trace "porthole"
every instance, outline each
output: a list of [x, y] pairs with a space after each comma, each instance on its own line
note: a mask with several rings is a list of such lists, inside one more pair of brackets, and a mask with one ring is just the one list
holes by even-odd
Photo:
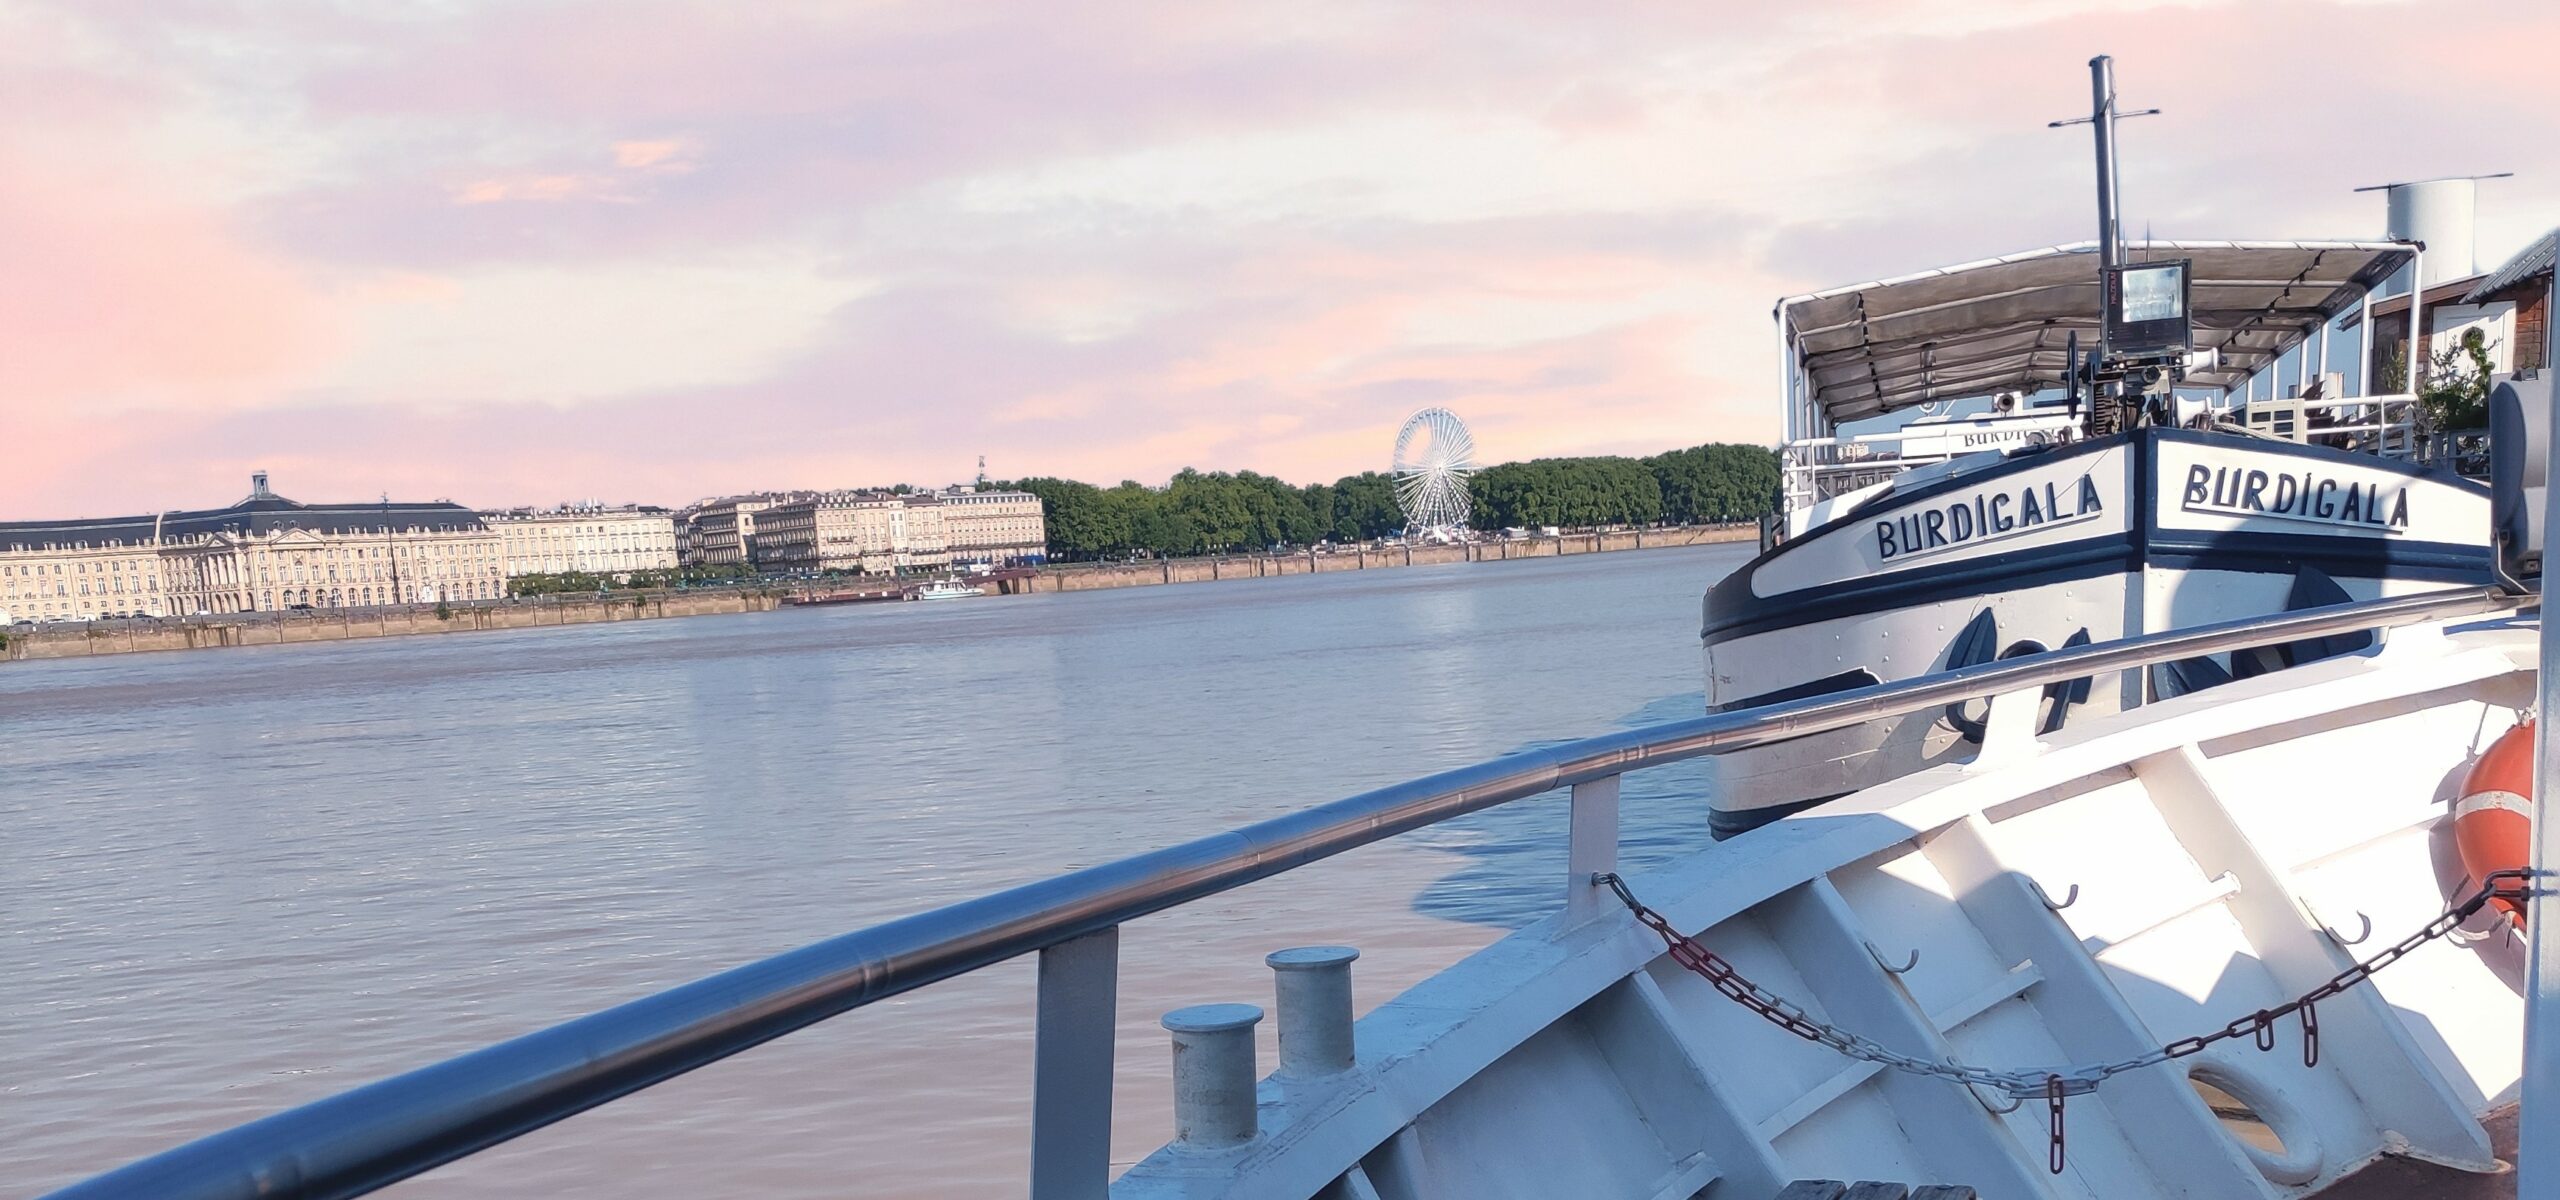
[[2231, 1063], [2203, 1062], [2189, 1068], [2188, 1083], [2221, 1128], [2269, 1181], [2286, 1185], [2303, 1185], [2318, 1178], [2322, 1164], [2321, 1145], [2302, 1114], [2279, 1091], [2261, 1085], [2252, 1073]]

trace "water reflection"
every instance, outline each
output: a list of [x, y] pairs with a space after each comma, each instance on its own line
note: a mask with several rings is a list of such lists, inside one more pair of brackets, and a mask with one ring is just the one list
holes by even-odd
[[[1235, 826], [1531, 744], [1698, 712], [1697, 596], [1748, 550], [1713, 548], [1046, 596], [8, 665], [0, 676], [0, 945], [1, 1181], [29, 1194], [206, 1132], [879, 920]], [[867, 1196], [1019, 1195], [1030, 1027], [1024, 963], [848, 1016], [397, 1188], [405, 1197], [839, 1195], [853, 1164]], [[1565, 813], [1559, 796], [1385, 844], [1132, 926], [1125, 936], [1115, 1157], [1132, 1158], [1164, 1140], [1167, 1080], [1156, 1015], [1199, 999], [1268, 999], [1263, 950], [1325, 941], [1361, 945], [1364, 1007], [1471, 951], [1555, 902]], [[1664, 853], [1705, 822], [1689, 768], [1635, 775], [1622, 798], [1631, 863]]]
[[[1562, 905], [1566, 872], [1567, 795], [1561, 788], [1550, 794], [1458, 818], [1411, 835], [1423, 844], [1467, 856], [1469, 864], [1430, 886], [1413, 903], [1417, 913], [1514, 930], [1549, 915]], [[1619, 864], [1632, 875], [1708, 844], [1705, 763], [1696, 759], [1632, 773], [1621, 778]], [[1627, 729], [1693, 717], [1705, 712], [1703, 690], [1648, 701], [1621, 719], [1616, 728]], [[1527, 742], [1510, 750], [1515, 754], [1559, 743]]]

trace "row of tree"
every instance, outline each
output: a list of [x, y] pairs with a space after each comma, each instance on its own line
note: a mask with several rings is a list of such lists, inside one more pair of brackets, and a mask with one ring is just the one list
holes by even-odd
[[[1131, 554], [1186, 555], [1376, 539], [1397, 533], [1406, 526], [1389, 476], [1371, 471], [1325, 484], [1298, 486], [1252, 471], [1203, 473], [1187, 468], [1159, 489], [1128, 480], [1109, 488], [1045, 476], [1010, 483], [1043, 499], [1051, 557], [1072, 560], [1124, 557]], [[1641, 459], [1618, 457], [1561, 458], [1508, 463], [1481, 471], [1469, 481], [1473, 524], [1480, 529], [1707, 523], [1755, 519], [1772, 506], [1780, 478], [1777, 457], [1765, 447], [1711, 444]]]
[[507, 581], [508, 594], [519, 597], [596, 593], [619, 589], [639, 589], [713, 585], [751, 580], [756, 572], [741, 564], [721, 565], [697, 565], [674, 569], [644, 569], [615, 575], [582, 571], [530, 574], [513, 577]]

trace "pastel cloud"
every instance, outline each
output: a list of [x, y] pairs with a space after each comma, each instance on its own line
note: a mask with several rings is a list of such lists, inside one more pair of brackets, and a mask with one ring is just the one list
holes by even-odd
[[690, 143], [680, 139], [632, 140], [616, 142], [612, 147], [615, 165], [628, 170], [650, 169], [680, 171], [692, 169]]
[[571, 174], [541, 174], [512, 179], [487, 178], [471, 181], [452, 190], [453, 203], [467, 205], [496, 203], [514, 200], [555, 201], [590, 199], [628, 202], [632, 198], [617, 191], [612, 180], [606, 177]]
[[2085, 57], [2121, 45], [2126, 96], [2170, 112], [2127, 129], [2131, 217], [2193, 237], [2372, 233], [2380, 204], [2349, 187], [2416, 174], [2516, 168], [2482, 203], [2484, 252], [2508, 250], [2560, 215], [2560, 184], [2532, 148], [2556, 143], [2530, 47], [2560, 32], [2560, 15], [2518, 8], [2486, 43], [2418, 2], [1873, 0], [1817, 6], [1659, 4], [1612, 10], [1287, 4], [723, 6], [662, 0], [464, 3], [393, 15], [358, 5], [71, 5], [0, 10], [0, 279], [0, 322], [27, 347], [0, 355], [0, 416], [37, 435], [35, 463], [0, 475], [0, 515], [66, 515], [221, 502], [256, 465], [307, 497], [401, 493], [497, 504], [591, 495], [670, 502], [743, 487], [948, 481], [987, 453], [998, 473], [1158, 479], [1184, 464], [1320, 479], [1376, 466], [1403, 414], [1424, 402], [1457, 406], [1493, 458], [1772, 438], [1767, 310], [1777, 295], [2087, 235], [2086, 141], [2042, 126], [2086, 106]]

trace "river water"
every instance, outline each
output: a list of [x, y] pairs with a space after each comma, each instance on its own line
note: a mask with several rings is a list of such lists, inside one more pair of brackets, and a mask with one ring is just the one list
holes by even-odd
[[[949, 603], [846, 607], [527, 631], [15, 664], [0, 671], [0, 1197], [30, 1195], [189, 1138], [869, 923], [1536, 744], [1699, 712], [1698, 597], [1748, 553], [1724, 546]], [[858, 1011], [391, 1189], [395, 1197], [1019, 1196], [1025, 1176], [1033, 966], [1025, 959]], [[1358, 945], [1357, 1004], [1365, 1009], [1555, 906], [1562, 891], [1564, 805], [1554, 795], [1452, 822], [1132, 925], [1123, 932], [1114, 1159], [1131, 1162], [1169, 1137], [1169, 1049], [1155, 1018], [1184, 1003], [1270, 1000], [1265, 951], [1318, 942]], [[1630, 777], [1623, 799], [1630, 862], [1655, 860], [1705, 841], [1698, 773], [1674, 767]]]

